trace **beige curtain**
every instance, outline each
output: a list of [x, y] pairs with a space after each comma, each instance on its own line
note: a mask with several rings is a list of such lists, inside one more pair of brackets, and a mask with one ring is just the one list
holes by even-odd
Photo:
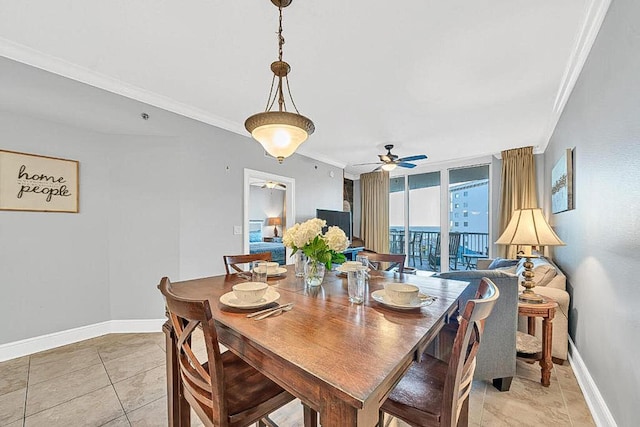
[[[504, 231], [510, 220], [514, 210], [526, 208], [537, 208], [536, 183], [535, 162], [533, 154], [533, 148], [532, 146], [502, 151], [502, 171], [500, 217], [500, 225], [499, 236]], [[498, 256], [512, 259], [516, 257], [517, 250], [516, 246], [498, 245]]]
[[361, 237], [364, 241], [365, 247], [376, 252], [385, 253], [389, 253], [389, 172], [381, 171], [379, 172], [373, 172], [361, 175], [361, 198], [362, 202], [361, 219]]

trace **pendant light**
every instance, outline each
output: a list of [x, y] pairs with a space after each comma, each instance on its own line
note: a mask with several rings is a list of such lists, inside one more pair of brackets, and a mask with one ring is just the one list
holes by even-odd
[[[284, 39], [282, 35], [282, 9], [290, 5], [293, 0], [270, 0], [278, 8], [279, 12], [278, 42], [279, 50], [278, 60], [272, 63], [270, 68], [274, 74], [265, 111], [251, 116], [245, 122], [245, 127], [251, 134], [253, 138], [259, 142], [268, 153], [277, 159], [280, 164], [285, 158], [291, 156], [296, 150], [315, 130], [313, 122], [308, 118], [300, 114], [293, 100], [288, 82], [289, 64], [282, 60]], [[287, 111], [284, 94], [283, 79], [286, 84], [286, 90], [296, 113]], [[271, 111], [277, 99], [278, 105], [278, 111]], [[274, 91], [276, 80], [277, 84]]]

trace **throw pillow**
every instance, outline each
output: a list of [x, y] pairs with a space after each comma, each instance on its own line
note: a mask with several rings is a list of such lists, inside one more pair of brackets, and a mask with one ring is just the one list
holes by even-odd
[[249, 240], [250, 243], [258, 242], [262, 242], [262, 233], [259, 229], [258, 231], [250, 231]]
[[485, 277], [492, 279], [515, 277], [510, 273], [506, 272], [502, 270], [497, 269], [492, 271], [486, 270], [469, 270], [444, 272], [434, 276], [439, 278], [457, 280], [464, 280], [475, 279]]
[[495, 258], [488, 267], [488, 269], [492, 269], [510, 267], [517, 265], [519, 260], [515, 259], [513, 259]]

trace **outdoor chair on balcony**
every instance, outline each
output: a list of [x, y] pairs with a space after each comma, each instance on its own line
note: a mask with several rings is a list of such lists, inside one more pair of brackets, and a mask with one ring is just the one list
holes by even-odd
[[408, 253], [411, 261], [412, 259], [414, 267], [416, 265], [415, 258], [418, 257], [421, 265], [422, 265], [422, 246], [423, 232], [419, 231], [411, 231], [410, 234], [409, 250]]
[[[454, 233], [449, 233], [449, 265], [453, 264], [453, 270], [457, 270], [458, 254], [460, 246], [461, 234], [453, 232]], [[435, 246], [430, 247], [428, 259], [430, 268], [434, 271], [439, 271], [441, 256], [441, 235], [438, 233]]]

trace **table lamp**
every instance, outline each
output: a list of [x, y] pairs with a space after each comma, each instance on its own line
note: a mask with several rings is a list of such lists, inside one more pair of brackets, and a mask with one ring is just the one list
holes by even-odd
[[531, 258], [535, 258], [539, 256], [532, 254], [532, 246], [550, 246], [565, 245], [554, 232], [547, 222], [540, 208], [528, 208], [526, 209], [516, 210], [506, 228], [500, 237], [495, 243], [505, 245], [519, 245], [523, 246], [524, 253], [517, 256], [526, 258], [524, 265], [525, 270], [523, 273], [524, 281], [522, 284], [525, 289], [519, 296], [519, 301], [527, 303], [543, 303], [543, 298], [539, 295], [533, 292], [535, 285], [533, 281], [534, 276], [533, 265]]
[[269, 218], [268, 219], [268, 225], [273, 225], [274, 227], [274, 237], [278, 237], [278, 231], [277, 226], [280, 225], [281, 225], [281, 218], [279, 217], [271, 217]]

